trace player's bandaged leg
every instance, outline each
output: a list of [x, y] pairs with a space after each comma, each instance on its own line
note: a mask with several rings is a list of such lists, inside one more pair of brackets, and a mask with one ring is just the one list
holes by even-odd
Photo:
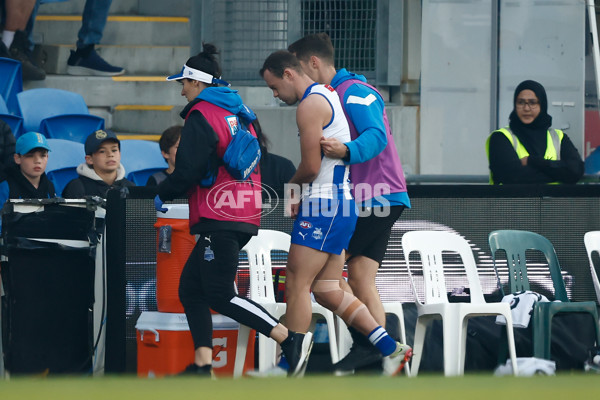
[[396, 341], [390, 337], [385, 329], [379, 326], [364, 304], [352, 294], [342, 290], [338, 280], [317, 280], [314, 284], [312, 290], [318, 302], [339, 316], [350, 326], [352, 326], [363, 333], [381, 352], [385, 356], [389, 355], [396, 349]]
[[[354, 295], [342, 290], [338, 280], [317, 280], [314, 284], [312, 290], [318, 302], [342, 318], [348, 325], [353, 325], [354, 320], [361, 325], [359, 320], [365, 318], [373, 319], [366, 306], [358, 299]], [[357, 329], [370, 332], [370, 329], [362, 329], [358, 326]]]

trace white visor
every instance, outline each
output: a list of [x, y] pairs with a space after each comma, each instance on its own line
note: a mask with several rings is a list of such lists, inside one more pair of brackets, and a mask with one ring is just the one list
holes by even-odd
[[167, 81], [179, 80], [185, 78], [195, 80], [206, 83], [211, 84], [221, 84], [227, 86], [231, 85], [227, 82], [215, 77], [207, 73], [190, 67], [186, 65], [184, 65], [181, 72], [178, 74], [173, 75], [166, 78]]

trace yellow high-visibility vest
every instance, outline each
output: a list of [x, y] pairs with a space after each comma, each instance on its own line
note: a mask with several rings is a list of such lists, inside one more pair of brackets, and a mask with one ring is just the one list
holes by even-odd
[[[564, 131], [557, 129], [549, 129], [547, 132], [547, 144], [544, 159], [558, 161], [560, 158], [561, 143], [564, 136]], [[511, 143], [519, 159], [529, 156], [529, 153], [509, 127], [508, 126], [491, 133], [499, 132], [503, 133]], [[489, 160], [489, 143], [491, 136], [486, 140], [486, 152]], [[489, 180], [490, 184], [494, 184], [492, 173], [490, 169], [490, 176]], [[552, 184], [559, 184], [557, 182]]]

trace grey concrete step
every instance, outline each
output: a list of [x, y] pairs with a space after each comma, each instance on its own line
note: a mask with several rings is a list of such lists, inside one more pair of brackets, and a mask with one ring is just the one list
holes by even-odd
[[[47, 87], [63, 89], [81, 94], [84, 98], [92, 114], [105, 118], [107, 127], [114, 129], [118, 132], [152, 134], [159, 134], [169, 126], [182, 122], [178, 115], [181, 110], [187, 103], [186, 99], [181, 96], [181, 86], [177, 83], [165, 81], [165, 76], [134, 76], [106, 77], [89, 77], [49, 74], [44, 81], [29, 81], [24, 84], [24, 90], [39, 87]], [[254, 109], [259, 108], [278, 109], [278, 103], [273, 99], [271, 90], [266, 87], [244, 87], [236, 88], [248, 106]], [[177, 66], [175, 72], [181, 67]]]
[[166, 81], [164, 76], [130, 76], [106, 77], [55, 75], [48, 75], [44, 81], [31, 81], [23, 83], [25, 89], [36, 87], [51, 87], [70, 91], [81, 94], [84, 98], [88, 107], [113, 107], [120, 104], [165, 105], [185, 105], [186, 101], [180, 94], [180, 84]]
[[[189, 16], [191, 7], [191, 0], [113, 0], [110, 9], [110, 13], [114, 15], [149, 15], [172, 16]], [[68, 15], [81, 15], [85, 4], [85, 0], [71, 0], [67, 1], [44, 4], [38, 8], [38, 15], [55, 15], [59, 14]]]
[[[157, 76], [128, 76], [108, 77], [53, 75], [48, 75], [44, 81], [28, 81], [23, 84], [25, 89], [37, 87], [49, 87], [72, 91], [83, 96], [88, 106], [99, 107], [122, 105], [166, 105], [183, 106], [188, 103], [185, 98], [181, 96], [181, 87], [178, 83], [165, 81], [165, 75]], [[250, 108], [276, 106], [280, 103], [273, 98], [271, 90], [267, 86], [253, 87], [249, 86], [239, 87], [234, 87]], [[175, 70], [176, 73], [182, 67], [178, 66]], [[184, 63], [186, 58], [179, 62]]]
[[[108, 62], [113, 65], [125, 68], [128, 75], [163, 75], [167, 76], [173, 74], [178, 71], [189, 56], [190, 48], [187, 46], [106, 46], [101, 45], [97, 47], [98, 53]], [[74, 45], [42, 45], [41, 49], [44, 53], [44, 59], [43, 68], [49, 74], [66, 74], [67, 62], [70, 54], [70, 50], [75, 48]]]
[[[183, 46], [189, 46], [190, 40], [189, 18], [185, 17], [126, 16], [109, 16], [101, 41], [102, 45], [122, 45]], [[34, 27], [34, 33], [35, 41], [44, 44], [59, 44], [74, 45], [77, 39], [77, 33], [81, 26], [81, 17], [74, 15], [38, 15]]]
[[184, 121], [179, 114], [185, 106], [174, 106], [170, 105], [158, 106], [130, 105], [118, 105], [114, 107], [112, 114], [112, 129], [118, 132], [130, 132], [140, 134], [161, 134], [164, 130], [173, 125], [183, 125]]

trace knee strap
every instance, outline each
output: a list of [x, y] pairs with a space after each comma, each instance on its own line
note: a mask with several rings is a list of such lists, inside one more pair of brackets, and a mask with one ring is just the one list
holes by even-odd
[[357, 298], [354, 295], [342, 290], [337, 280], [317, 280], [313, 286], [313, 292], [318, 293], [338, 292], [342, 292], [342, 299], [334, 313], [339, 316], [350, 326], [356, 317], [362, 310], [367, 310], [366, 306]]

